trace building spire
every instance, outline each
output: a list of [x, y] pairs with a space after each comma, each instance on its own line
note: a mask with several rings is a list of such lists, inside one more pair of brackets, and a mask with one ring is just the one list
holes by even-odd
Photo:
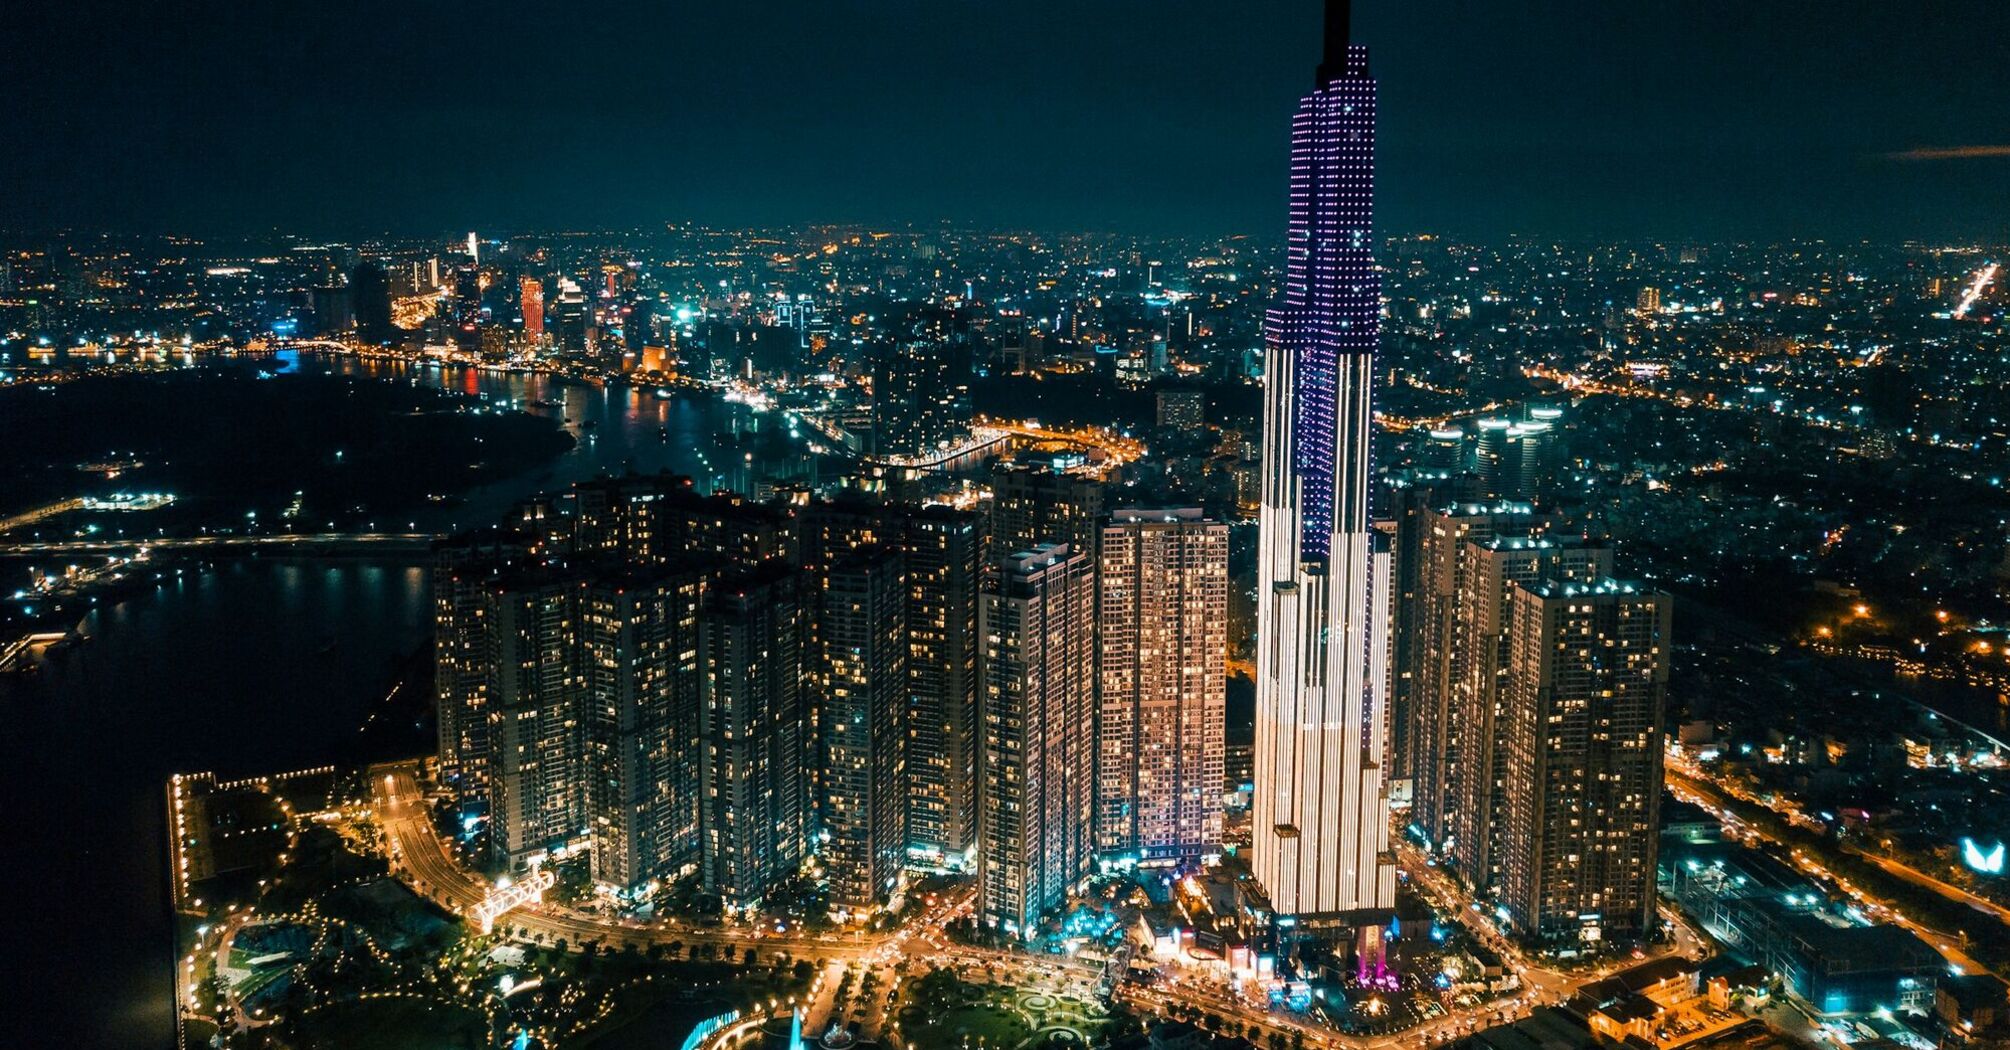
[[1350, 0], [1325, 0], [1324, 33], [1324, 43], [1321, 62], [1317, 71], [1318, 86], [1322, 86], [1344, 75], [1346, 70], [1350, 23]]

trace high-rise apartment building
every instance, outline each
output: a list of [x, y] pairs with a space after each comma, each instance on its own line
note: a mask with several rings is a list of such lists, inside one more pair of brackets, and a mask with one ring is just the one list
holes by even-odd
[[1206, 395], [1202, 390], [1166, 389], [1156, 393], [1156, 422], [1159, 427], [1184, 432], [1197, 431], [1206, 424]]
[[897, 884], [907, 846], [905, 828], [908, 799], [905, 762], [910, 677], [904, 564], [897, 550], [870, 545], [840, 556], [823, 575], [818, 630], [821, 654], [822, 827], [826, 836], [824, 858], [834, 904], [857, 913], [884, 903]]
[[1497, 898], [1517, 932], [1537, 940], [1575, 942], [1637, 936], [1653, 928], [1658, 809], [1662, 780], [1661, 721], [1668, 679], [1671, 598], [1635, 584], [1604, 579], [1587, 583], [1549, 581], [1513, 587], [1503, 704], [1506, 725], [1501, 756], [1503, 805]]
[[848, 493], [840, 500], [812, 503], [798, 514], [800, 562], [811, 576], [820, 576], [850, 552], [866, 546], [896, 544], [898, 531], [895, 521], [901, 508], [877, 502], [858, 494]]
[[587, 831], [587, 780], [584, 774], [584, 699], [577, 647], [585, 580], [576, 574], [525, 568], [500, 577], [487, 593], [485, 613], [490, 765], [490, 849], [497, 859], [513, 865], [527, 862]]
[[1191, 858], [1219, 847], [1222, 830], [1228, 603], [1228, 528], [1204, 518], [1199, 508], [1156, 510], [1126, 508], [1115, 511], [1102, 531], [1099, 577], [1099, 747], [1096, 840], [1098, 852], [1128, 854], [1147, 860]]
[[1022, 464], [997, 468], [992, 475], [993, 497], [989, 564], [1046, 543], [1065, 544], [1077, 552], [1093, 557], [1104, 510], [1104, 485], [1085, 476]]
[[584, 726], [592, 875], [597, 883], [625, 894], [643, 895], [659, 881], [695, 871], [699, 857], [699, 614], [711, 570], [704, 568], [638, 570], [597, 576], [585, 589], [580, 624], [581, 665], [586, 695]]
[[1460, 554], [1467, 544], [1504, 535], [1534, 536], [1545, 532], [1548, 520], [1528, 504], [1503, 501], [1456, 502], [1439, 498], [1437, 488], [1418, 486], [1399, 495], [1395, 572], [1400, 586], [1407, 590], [1395, 609], [1394, 648], [1399, 658], [1393, 669], [1401, 721], [1394, 735], [1404, 743], [1397, 763], [1412, 782], [1411, 821], [1436, 848], [1451, 834], [1453, 797], [1449, 789], [1465, 738], [1455, 717], [1455, 685], [1461, 677], [1458, 625], [1463, 601]]
[[973, 512], [932, 505], [902, 515], [899, 538], [906, 569], [909, 699], [906, 771], [908, 780], [907, 843], [911, 860], [928, 867], [965, 867], [974, 863], [977, 829], [978, 658], [981, 642], [978, 626], [978, 598], [985, 538], [983, 517]]
[[700, 677], [701, 885], [733, 910], [754, 906], [801, 868], [808, 846], [810, 737], [804, 685], [804, 644], [809, 608], [798, 573], [786, 564], [770, 563], [757, 568], [731, 571], [714, 584], [700, 619]]
[[882, 456], [916, 456], [952, 445], [968, 437], [971, 418], [969, 391], [969, 353], [966, 347], [934, 339], [904, 339], [881, 352], [875, 363], [872, 411], [874, 455]]
[[614, 559], [630, 564], [647, 564], [665, 560], [670, 554], [664, 536], [663, 510], [674, 497], [696, 498], [690, 492], [690, 479], [665, 473], [597, 479], [572, 486], [567, 503], [571, 526], [571, 552], [582, 557]]
[[1349, 44], [1345, 0], [1328, 0], [1323, 62], [1293, 121], [1286, 269], [1281, 296], [1266, 318], [1266, 400], [1258, 574], [1258, 652], [1252, 869], [1279, 916], [1375, 930], [1394, 901], [1395, 867], [1389, 848], [1385, 770], [1389, 557], [1370, 524], [1369, 487], [1374, 387], [1381, 307], [1373, 221], [1377, 89], [1364, 47]]
[[[478, 536], [443, 545], [434, 565], [442, 770], [469, 817], [488, 811], [491, 852], [510, 865], [533, 863], [556, 847], [589, 847], [592, 877], [604, 888], [634, 896], [693, 873], [734, 906], [757, 899], [800, 867], [810, 832], [806, 776], [815, 767], [804, 682], [811, 606], [798, 569], [780, 556], [794, 551], [794, 523], [783, 513], [730, 498], [698, 496], [686, 479], [664, 475], [578, 484], [564, 499], [526, 503], [513, 519], [523, 532]], [[906, 803], [897, 784], [895, 812]]]
[[516, 537], [503, 533], [489, 532], [444, 542], [435, 547], [431, 574], [434, 611], [435, 669], [434, 679], [441, 781], [454, 795], [463, 818], [478, 818], [488, 810], [490, 767], [488, 688], [489, 684], [487, 598], [492, 583], [524, 549]]
[[1391, 681], [1388, 748], [1390, 780], [1409, 796], [1409, 783], [1415, 776], [1415, 742], [1419, 652], [1424, 640], [1420, 635], [1420, 622], [1426, 607], [1428, 573], [1425, 557], [1433, 523], [1460, 483], [1448, 474], [1428, 470], [1394, 478], [1386, 496], [1386, 522], [1394, 527], [1391, 542], [1392, 600]]
[[[813, 505], [802, 512], [800, 548], [805, 569], [819, 580], [853, 551], [869, 547], [897, 549], [901, 555], [906, 600], [905, 617], [908, 674], [905, 751], [907, 863], [920, 868], [969, 867], [976, 838], [978, 595], [985, 545], [985, 517], [944, 506], [919, 507], [842, 501]], [[818, 681], [818, 696], [828, 694], [828, 684]]]
[[1501, 760], [1509, 719], [1502, 713], [1504, 674], [1508, 664], [1513, 590], [1519, 585], [1553, 581], [1585, 583], [1611, 576], [1611, 549], [1573, 537], [1547, 535], [1518, 530], [1464, 542], [1454, 552], [1449, 675], [1441, 684], [1450, 688], [1443, 706], [1457, 744], [1456, 761], [1447, 764], [1444, 780], [1424, 787], [1441, 792], [1439, 840], [1460, 877], [1477, 889], [1496, 884], [1503, 837], [1508, 831], [1504, 821], [1505, 790]]
[[821, 835], [829, 799], [824, 787], [828, 749], [824, 739], [829, 725], [825, 712], [832, 687], [829, 662], [821, 658], [824, 651], [821, 636], [827, 619], [823, 612], [826, 579], [833, 568], [860, 549], [882, 545], [890, 539], [889, 507], [855, 496], [837, 501], [813, 503], [799, 514], [797, 548], [810, 592], [805, 641], [807, 683], [806, 694], [812, 737], [811, 757], [806, 768], [812, 802], [809, 824], [813, 838]]
[[667, 564], [698, 557], [750, 565], [774, 558], [791, 558], [795, 554], [796, 526], [788, 516], [774, 508], [728, 494], [700, 495], [689, 477], [664, 473], [603, 479], [575, 484], [568, 500], [572, 553], [593, 558], [615, 558], [631, 564]]
[[979, 849], [978, 913], [985, 924], [1015, 936], [1028, 936], [1090, 870], [1095, 760], [1092, 634], [1095, 568], [1088, 555], [1049, 543], [1008, 557], [982, 597], [981, 634], [985, 640], [984, 662], [982, 831]]

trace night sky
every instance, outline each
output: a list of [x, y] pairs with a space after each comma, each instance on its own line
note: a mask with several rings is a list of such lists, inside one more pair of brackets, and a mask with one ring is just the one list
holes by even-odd
[[[0, 4], [0, 225], [222, 233], [277, 228], [319, 235], [633, 225], [680, 219], [724, 225], [853, 220], [1209, 234], [1281, 229], [1287, 120], [1317, 61], [1317, 0], [863, 0], [606, 3], [305, 0]], [[1356, 36], [1372, 46], [1383, 93], [1381, 200], [1385, 230], [1465, 236], [2010, 238], [2010, 4], [1999, 0], [1357, 0]]]

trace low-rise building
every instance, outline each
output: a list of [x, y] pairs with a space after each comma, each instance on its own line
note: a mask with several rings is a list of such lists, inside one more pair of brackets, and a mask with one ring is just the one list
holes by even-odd
[[1945, 973], [1945, 961], [1929, 945], [1899, 926], [1869, 924], [1846, 908], [1832, 907], [1824, 891], [1782, 863], [1734, 843], [1699, 843], [1671, 837], [1664, 839], [1659, 876], [1663, 890], [1732, 951], [1780, 976], [1788, 992], [1824, 1016], [1867, 1014], [1883, 1009], [1924, 1014], [1934, 1006], [1936, 982]]

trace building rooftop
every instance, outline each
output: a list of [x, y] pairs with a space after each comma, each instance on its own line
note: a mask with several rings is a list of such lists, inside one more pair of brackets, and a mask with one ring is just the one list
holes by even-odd
[[1651, 593], [1651, 589], [1638, 582], [1607, 578], [1587, 581], [1545, 581], [1523, 585], [1528, 590], [1540, 596], [1547, 598], [1618, 594]]
[[1553, 1007], [1537, 1007], [1527, 1019], [1487, 1029], [1468, 1037], [1456, 1044], [1461, 1050], [1587, 1050], [1600, 1044], [1585, 1025], [1564, 1011]]
[[1640, 1018], [1651, 1018], [1659, 1013], [1661, 1007], [1646, 996], [1648, 992], [1668, 982], [1694, 976], [1698, 965], [1678, 955], [1654, 960], [1582, 986], [1577, 990], [1574, 1003], [1587, 1013], [1597, 1011], [1622, 1022]]
[[1809, 961], [1818, 963], [1825, 972], [1833, 974], [1863, 970], [1877, 972], [1898, 969], [1940, 970], [1945, 962], [1934, 949], [1909, 931], [1897, 925], [1837, 926], [1812, 915], [1793, 914], [1780, 917], [1782, 923], [1811, 950], [1814, 958]]

